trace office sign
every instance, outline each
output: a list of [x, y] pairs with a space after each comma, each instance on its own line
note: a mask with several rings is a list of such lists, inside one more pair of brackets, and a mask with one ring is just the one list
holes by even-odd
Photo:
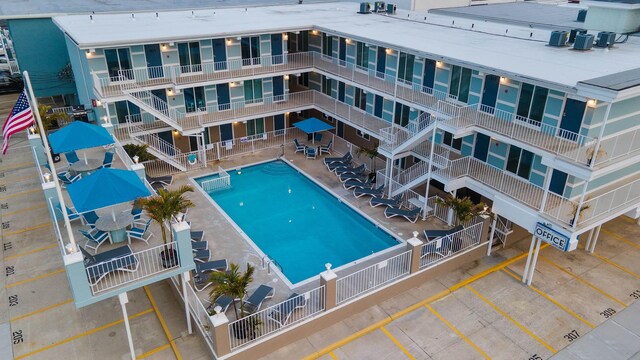
[[535, 229], [535, 233], [534, 233], [536, 237], [562, 251], [570, 251], [575, 249], [578, 241], [571, 241], [570, 237], [556, 231], [544, 224], [537, 222]]

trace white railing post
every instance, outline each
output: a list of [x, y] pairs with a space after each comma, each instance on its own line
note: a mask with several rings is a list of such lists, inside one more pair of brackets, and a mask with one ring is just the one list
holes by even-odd
[[590, 163], [588, 165], [592, 168], [594, 167], [596, 162], [597, 162], [598, 153], [600, 150], [600, 148], [605, 129], [612, 105], [610, 102], [607, 106], [601, 127], [597, 142], [593, 150]]
[[326, 270], [320, 274], [320, 285], [325, 287], [324, 296], [325, 311], [329, 310], [335, 307], [337, 303], [337, 275], [331, 269], [331, 263], [325, 264]]

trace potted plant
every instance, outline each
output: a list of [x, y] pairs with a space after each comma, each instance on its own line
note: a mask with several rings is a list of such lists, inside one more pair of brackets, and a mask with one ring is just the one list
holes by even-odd
[[[245, 273], [241, 272], [238, 264], [230, 262], [229, 271], [225, 272], [213, 272], [210, 277], [210, 280], [215, 286], [210, 290], [209, 295], [210, 302], [214, 304], [217, 298], [224, 295], [234, 299], [242, 299], [246, 296], [249, 285], [253, 280], [253, 276], [255, 269], [252, 265], [248, 264]], [[235, 300], [233, 304], [236, 319], [244, 319], [243, 321], [235, 322], [232, 331], [235, 337], [239, 339], [244, 339], [248, 337], [254, 337], [257, 331], [257, 327], [260, 323], [258, 319], [254, 317], [248, 317], [245, 311], [244, 302], [240, 301], [239, 309]]]
[[584, 204], [589, 200], [588, 198], [584, 200], [583, 204], [580, 208], [579, 205], [575, 203], [571, 203], [572, 207], [572, 211], [568, 214], [572, 217], [569, 219], [569, 223], [572, 227], [573, 226], [576, 219], [576, 214], [578, 223], [582, 220], [583, 212], [592, 207], [588, 204]]
[[373, 181], [375, 180], [376, 172], [376, 166], [375, 159], [378, 155], [378, 147], [374, 146], [370, 148], [365, 146], [361, 146], [363, 147], [358, 148], [356, 152], [356, 156], [360, 157], [360, 155], [364, 155], [370, 159], [370, 167], [371, 171], [369, 175], [369, 178]]
[[[50, 106], [42, 104], [38, 104], [38, 111], [45, 131], [58, 128], [61, 123], [69, 121], [69, 115], [65, 113], [53, 113]], [[36, 132], [39, 133], [39, 129], [40, 128], [36, 127]]]
[[138, 156], [139, 162], [143, 162], [156, 159], [156, 157], [152, 155], [147, 151], [148, 145], [144, 144], [145, 145], [131, 144], [127, 144], [122, 146], [128, 155], [132, 160], [136, 156]]
[[[160, 253], [162, 263], [165, 268], [174, 267], [177, 263], [177, 250], [168, 246], [166, 233], [172, 218], [177, 215], [185, 209], [195, 206], [190, 200], [184, 197], [185, 193], [194, 191], [192, 186], [185, 185], [175, 190], [158, 189], [158, 195], [145, 198], [139, 198], [134, 202], [134, 206], [141, 208], [147, 213], [149, 217], [160, 225], [162, 238], [165, 249]], [[171, 232], [171, 241], [173, 241], [173, 233]]]
[[474, 204], [472, 200], [468, 197], [460, 198], [453, 197], [449, 197], [443, 200], [444, 199], [438, 198], [436, 200], [436, 205], [448, 207], [452, 210], [456, 217], [455, 226], [462, 225], [480, 214], [484, 213], [486, 205], [484, 203]]
[[587, 148], [586, 152], [587, 160], [587, 166], [591, 166], [592, 161], [601, 159], [602, 157], [607, 155], [607, 153], [604, 149], [600, 148], [598, 150], [596, 154], [595, 150], [595, 146], [594, 146]]

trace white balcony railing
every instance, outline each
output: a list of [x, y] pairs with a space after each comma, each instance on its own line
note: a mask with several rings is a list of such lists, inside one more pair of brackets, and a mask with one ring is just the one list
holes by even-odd
[[202, 181], [200, 185], [205, 192], [209, 193], [226, 189], [230, 188], [231, 186], [230, 176], [222, 167], [218, 166], [218, 170], [217, 173], [218, 177], [203, 181]]
[[168, 248], [175, 248], [176, 243], [173, 242], [166, 245], [160, 245], [134, 253], [129, 255], [86, 267], [86, 273], [90, 283], [91, 290], [94, 295], [135, 281], [180, 267], [178, 259], [172, 264], [163, 264], [160, 254]]
[[433, 265], [445, 259], [453, 256], [457, 253], [464, 251], [480, 244], [483, 225], [481, 221], [450, 235], [430, 241], [424, 244], [421, 249], [420, 265], [420, 269]]

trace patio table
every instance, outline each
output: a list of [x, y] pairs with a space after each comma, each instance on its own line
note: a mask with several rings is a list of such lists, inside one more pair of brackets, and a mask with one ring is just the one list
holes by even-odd
[[102, 166], [102, 160], [97, 159], [93, 159], [81, 159], [74, 163], [69, 166], [69, 170], [75, 173], [85, 173], [90, 172], [99, 168]]
[[112, 213], [101, 217], [96, 221], [95, 225], [98, 230], [104, 231], [108, 231], [110, 234], [110, 238], [112, 243], [119, 243], [125, 241], [127, 237], [126, 230], [127, 226], [133, 223], [134, 219], [133, 215], [129, 212], [122, 212], [115, 215], [115, 221]]

